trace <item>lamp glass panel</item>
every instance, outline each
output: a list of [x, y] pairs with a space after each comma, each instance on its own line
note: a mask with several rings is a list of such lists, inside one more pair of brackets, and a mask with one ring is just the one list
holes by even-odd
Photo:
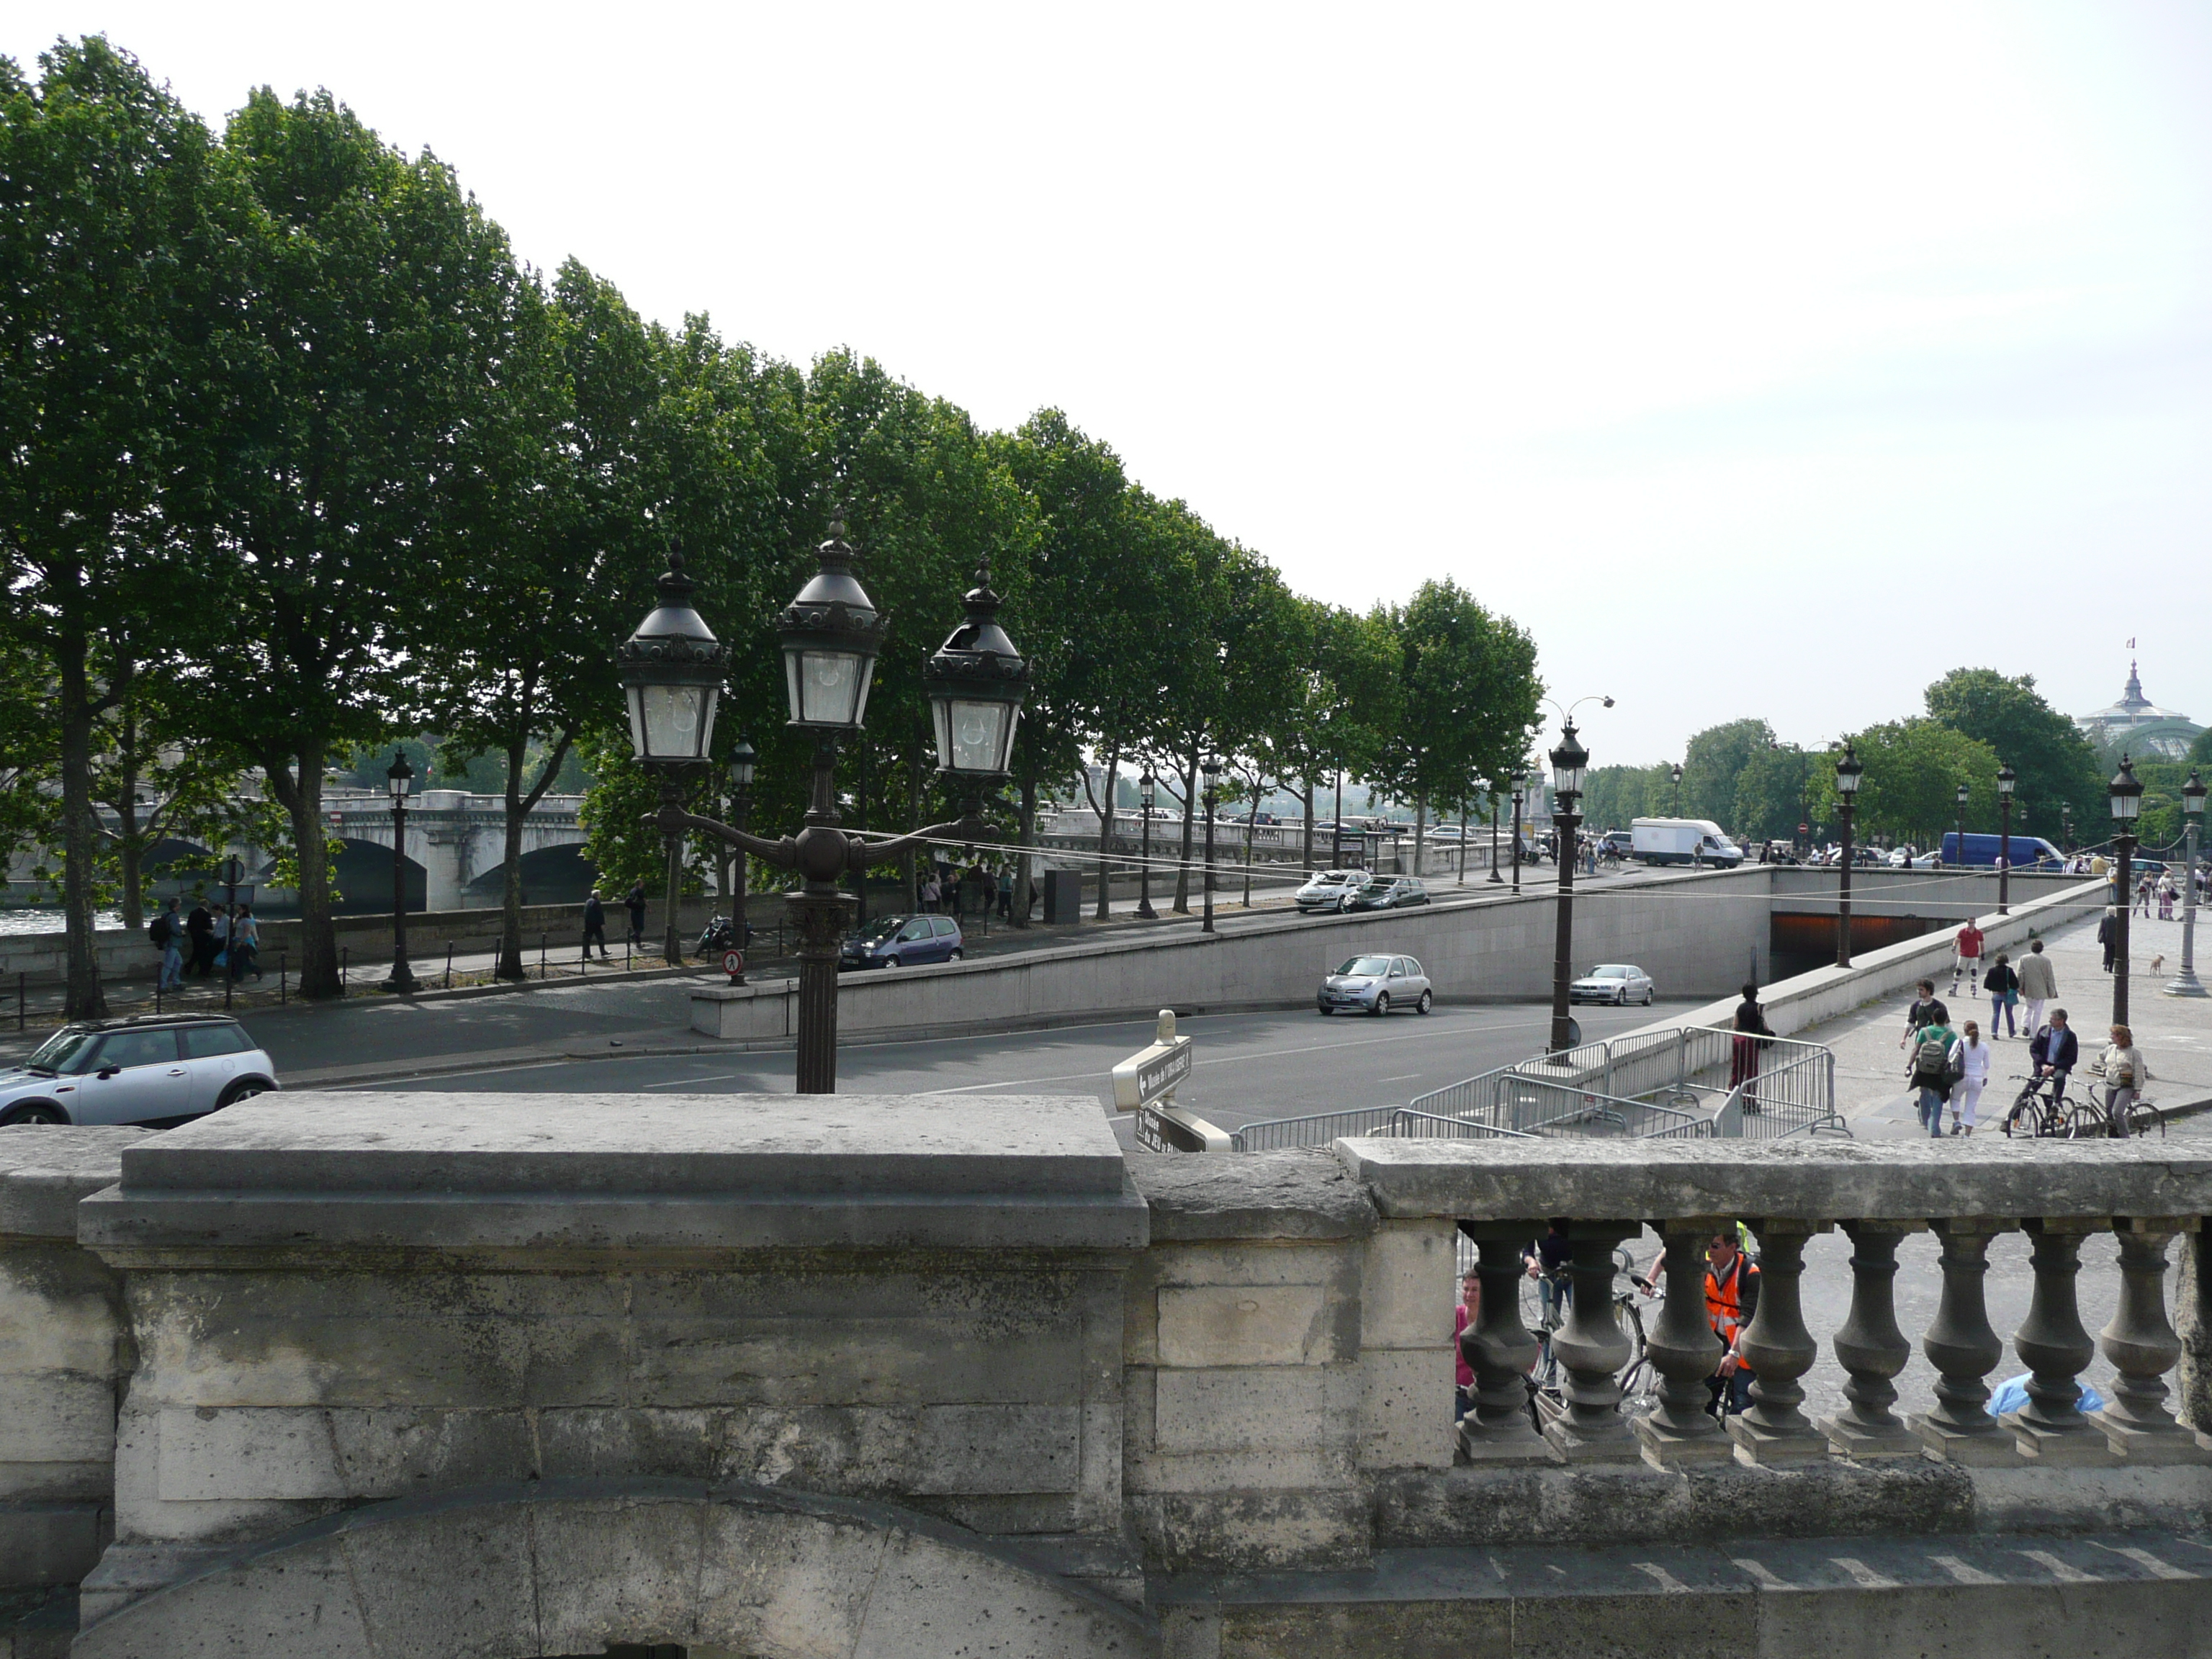
[[2121, 822], [2133, 822], [2140, 816], [2141, 795], [2116, 793], [2111, 796], [2111, 809], [2112, 818]]
[[633, 747], [634, 758], [643, 762], [651, 753], [647, 738], [644, 713], [646, 687], [632, 684], [625, 687]]
[[715, 700], [712, 687], [654, 684], [637, 688], [634, 694], [633, 717], [634, 744], [641, 724], [644, 744], [640, 758], [693, 760], [703, 756], [711, 736]]
[[1555, 766], [1553, 786], [1555, 793], [1561, 793], [1579, 794], [1582, 791], [1585, 768], [1578, 766]]
[[1012, 705], [994, 700], [949, 697], [939, 701], [939, 765], [944, 770], [969, 773], [995, 773], [1002, 770]]
[[849, 727], [858, 725], [864, 708], [866, 688], [861, 654], [856, 653], [804, 649], [786, 652], [787, 682], [793, 719], [803, 724]]

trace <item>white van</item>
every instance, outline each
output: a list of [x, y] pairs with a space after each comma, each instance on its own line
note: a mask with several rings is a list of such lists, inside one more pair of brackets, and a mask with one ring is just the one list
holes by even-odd
[[1745, 854], [1715, 823], [1708, 820], [1637, 817], [1632, 823], [1632, 856], [1652, 865], [1702, 865], [1730, 868], [1742, 863]]

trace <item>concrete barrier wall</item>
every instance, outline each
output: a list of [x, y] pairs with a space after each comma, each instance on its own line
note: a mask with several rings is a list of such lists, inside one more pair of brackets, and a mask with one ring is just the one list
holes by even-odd
[[[1920, 871], [1862, 868], [1852, 872], [1852, 908], [1855, 915], [1911, 916], [1953, 920], [1954, 927], [1967, 916], [1993, 912], [1998, 902], [1998, 878], [1993, 871], [1954, 870]], [[1773, 903], [1775, 910], [1807, 914], [1832, 915], [1837, 908], [1838, 872], [1832, 869], [1778, 866], [1773, 872]], [[2014, 872], [2009, 886], [2014, 909], [2080, 885], [2084, 878], [2055, 873]]]
[[[1409, 953], [1421, 961], [1444, 1001], [1524, 1000], [1548, 994], [1557, 931], [1553, 890], [1513, 897], [1450, 900], [1419, 909], [1369, 916], [1280, 917], [1214, 935], [1107, 939], [1004, 958], [846, 975], [839, 997], [839, 1030], [847, 1036], [1146, 1016], [1164, 1006], [1212, 1012], [1309, 1003], [1322, 976], [1347, 957], [1365, 951]], [[1761, 972], [1767, 957], [1770, 869], [1753, 866], [1735, 872], [1686, 875], [1578, 890], [1575, 908], [1577, 969], [1613, 959], [1637, 963], [1652, 973], [1662, 997], [1714, 996]], [[693, 1028], [730, 1041], [780, 1042], [795, 1032], [795, 985], [776, 981], [756, 986], [705, 988], [693, 994]]]

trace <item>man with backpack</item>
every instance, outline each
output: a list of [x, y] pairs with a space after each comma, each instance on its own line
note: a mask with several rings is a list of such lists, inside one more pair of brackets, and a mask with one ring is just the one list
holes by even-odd
[[1952, 1051], [1957, 1038], [1944, 1022], [1937, 1021], [1917, 1027], [1910, 1068], [1911, 1086], [1917, 1091], [1919, 1118], [1934, 1139], [1943, 1135], [1942, 1115], [1944, 1103], [1958, 1077], [1952, 1066]]
[[172, 896], [148, 927], [148, 939], [163, 955], [157, 981], [157, 990], [180, 988], [183, 976], [183, 948], [186, 939], [178, 897]]

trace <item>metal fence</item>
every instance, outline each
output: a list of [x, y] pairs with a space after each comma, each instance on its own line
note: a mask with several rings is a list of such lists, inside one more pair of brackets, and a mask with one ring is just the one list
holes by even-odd
[[1258, 1121], [1231, 1132], [1232, 1148], [1242, 1152], [1330, 1146], [1336, 1139], [1376, 1136], [1415, 1139], [1531, 1139], [1534, 1132], [1494, 1125], [1482, 1121], [1437, 1115], [1401, 1107], [1378, 1107]]

